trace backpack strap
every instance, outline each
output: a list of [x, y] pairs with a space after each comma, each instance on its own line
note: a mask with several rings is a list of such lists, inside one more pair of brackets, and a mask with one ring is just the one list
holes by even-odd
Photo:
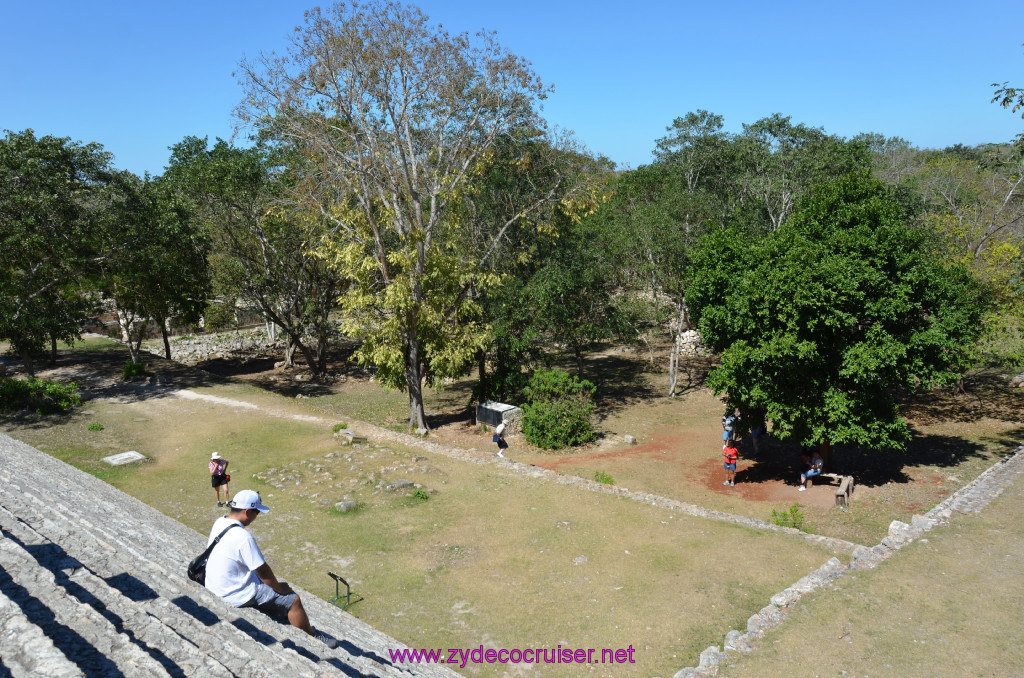
[[208, 558], [212, 551], [229, 530], [235, 527], [241, 527], [241, 525], [237, 523], [233, 523], [222, 531], [207, 548], [199, 558], [202, 561]]

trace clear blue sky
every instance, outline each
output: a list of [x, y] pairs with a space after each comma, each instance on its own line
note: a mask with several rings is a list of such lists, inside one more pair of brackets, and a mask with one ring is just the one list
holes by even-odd
[[[424, 11], [451, 31], [497, 30], [503, 45], [532, 62], [537, 73], [556, 90], [543, 109], [549, 123], [572, 130], [589, 149], [633, 168], [650, 161], [655, 141], [675, 117], [702, 107], [723, 116], [730, 132], [776, 111], [843, 137], [867, 130], [905, 138], [921, 148], [1008, 141], [1024, 129], [1023, 119], [990, 103], [993, 81], [1024, 86], [1024, 11], [1022, 0], [822, 2], [818, 0], [757, 2], [623, 2], [564, 0], [493, 2], [486, 0], [423, 0]], [[24, 130], [98, 142], [114, 155], [117, 168], [160, 175], [169, 156], [167, 148], [187, 135], [231, 137], [231, 111], [242, 95], [232, 73], [241, 57], [280, 49], [312, 0], [46, 1], [0, 0], [0, 129]]]

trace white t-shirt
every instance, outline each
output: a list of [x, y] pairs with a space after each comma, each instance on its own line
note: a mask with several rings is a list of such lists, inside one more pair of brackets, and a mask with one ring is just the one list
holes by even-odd
[[[259, 579], [254, 570], [265, 563], [265, 559], [251, 534], [242, 525], [242, 529], [230, 529], [212, 551], [207, 561], [205, 585], [212, 592], [233, 605], [239, 606], [248, 602], [255, 596]], [[214, 524], [207, 542], [207, 546], [231, 524], [241, 525], [240, 521], [221, 516]]]

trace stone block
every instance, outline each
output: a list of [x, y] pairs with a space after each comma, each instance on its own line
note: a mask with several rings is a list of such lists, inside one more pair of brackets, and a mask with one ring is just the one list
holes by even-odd
[[700, 654], [699, 668], [708, 668], [718, 666], [719, 663], [723, 654], [717, 646], [710, 646]]
[[521, 424], [523, 413], [522, 409], [513, 405], [491, 401], [487, 401], [478, 405], [476, 411], [476, 422], [494, 427], [504, 423], [506, 427], [505, 436], [521, 433]]
[[140, 461], [147, 461], [146, 457], [136, 451], [129, 451], [115, 455], [104, 457], [102, 460], [106, 463], [113, 466], [118, 466]]
[[360, 443], [366, 443], [368, 438], [356, 434], [350, 429], [343, 429], [334, 434], [340, 445], [350, 445]]

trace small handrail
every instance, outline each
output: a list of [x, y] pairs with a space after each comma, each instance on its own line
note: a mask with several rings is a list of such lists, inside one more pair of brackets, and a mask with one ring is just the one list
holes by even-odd
[[[347, 581], [342, 577], [328, 570], [327, 575], [335, 581], [335, 596], [331, 603], [339, 607], [344, 610], [356, 602], [362, 599], [358, 597], [354, 602], [352, 599], [351, 588]], [[344, 605], [339, 603], [341, 599], [340, 588], [340, 584], [344, 584], [346, 588], [345, 601]]]

